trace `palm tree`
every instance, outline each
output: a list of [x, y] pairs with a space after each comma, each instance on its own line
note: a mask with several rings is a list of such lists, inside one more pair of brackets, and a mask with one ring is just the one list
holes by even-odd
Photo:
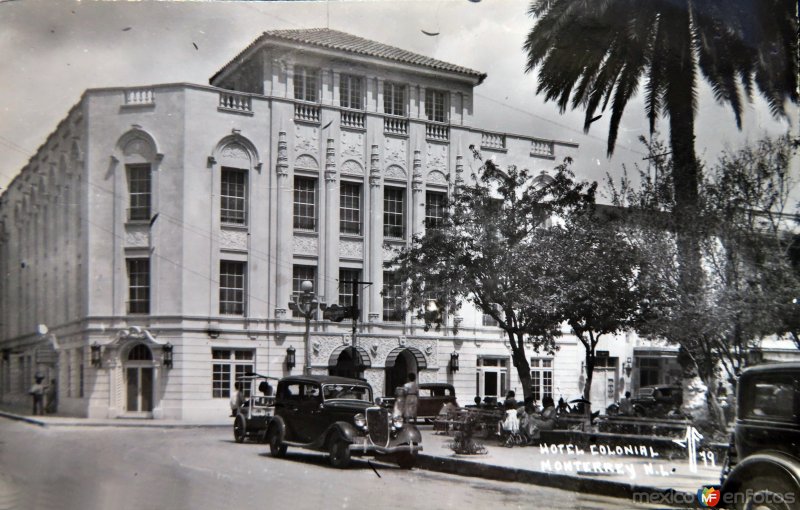
[[694, 121], [697, 109], [698, 70], [710, 85], [717, 101], [731, 105], [737, 125], [741, 129], [743, 97], [750, 101], [755, 87], [766, 100], [773, 115], [786, 117], [785, 101], [797, 102], [797, 28], [795, 0], [534, 0], [528, 12], [538, 20], [529, 33], [524, 46], [527, 56], [526, 72], [538, 71], [538, 93], [543, 93], [546, 100], [557, 101], [562, 114], [569, 105], [585, 109], [584, 131], [588, 130], [598, 111], [610, 107], [611, 114], [607, 150], [609, 156], [613, 153], [620, 121], [627, 102], [639, 91], [640, 84], [644, 78], [645, 107], [652, 135], [660, 116], [668, 116], [673, 165], [672, 171], [679, 225], [691, 215], [696, 205], [700, 172], [694, 149]]

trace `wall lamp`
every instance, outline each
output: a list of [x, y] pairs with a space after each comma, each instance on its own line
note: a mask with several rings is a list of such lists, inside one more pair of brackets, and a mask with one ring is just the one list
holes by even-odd
[[293, 346], [289, 346], [286, 351], [286, 365], [288, 370], [290, 370], [296, 366], [295, 348]]
[[168, 342], [163, 346], [163, 365], [167, 368], [173, 368], [173, 345]]
[[101, 347], [96, 341], [90, 346], [91, 352], [91, 356], [90, 360], [93, 367], [99, 368], [101, 365]]
[[217, 339], [220, 335], [220, 330], [218, 329], [214, 329], [210, 328], [207, 330], [207, 334], [210, 338], [215, 339]]
[[627, 376], [630, 377], [632, 370], [632, 360], [629, 356], [626, 361], [623, 365], [623, 369], [624, 369]]
[[450, 370], [453, 374], [459, 370], [459, 354], [455, 351], [451, 353], [450, 358]]

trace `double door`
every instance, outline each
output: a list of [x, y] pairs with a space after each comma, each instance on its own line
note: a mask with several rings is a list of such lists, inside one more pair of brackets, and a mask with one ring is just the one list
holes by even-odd
[[150, 413], [153, 409], [153, 390], [154, 370], [152, 366], [145, 367], [130, 366], [126, 368], [126, 411], [129, 413]]

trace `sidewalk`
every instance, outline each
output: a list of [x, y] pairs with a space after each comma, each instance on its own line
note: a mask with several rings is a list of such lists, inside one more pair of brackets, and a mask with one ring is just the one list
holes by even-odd
[[[677, 495], [684, 501], [694, 501], [696, 491], [705, 485], [719, 484], [722, 458], [713, 465], [698, 458], [696, 472], [691, 471], [688, 460], [653, 457], [639, 445], [631, 445], [627, 452], [609, 448], [604, 445], [577, 450], [571, 445], [525, 446], [503, 447], [494, 437], [481, 441], [488, 449], [488, 455], [465, 456], [454, 454], [447, 444], [453, 438], [433, 431], [430, 425], [420, 425], [424, 450], [419, 457], [418, 468], [428, 470], [479, 478], [526, 483], [631, 500], [636, 493], [646, 493], [655, 499]], [[231, 427], [231, 418], [224, 416], [204, 421], [150, 420], [146, 419], [91, 419], [48, 415], [36, 416], [25, 414], [29, 409], [11, 408], [7, 405], [0, 406], [0, 417], [17, 420], [44, 427], [73, 426], [106, 427], [141, 427], [164, 428]], [[632, 451], [648, 456], [631, 455]], [[673, 500], [668, 506], [677, 507]]]

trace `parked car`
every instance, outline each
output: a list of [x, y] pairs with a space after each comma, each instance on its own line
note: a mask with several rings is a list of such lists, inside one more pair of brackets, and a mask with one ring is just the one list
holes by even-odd
[[633, 406], [636, 416], [651, 417], [666, 417], [672, 413], [679, 412], [683, 402], [683, 396], [682, 387], [677, 385], [655, 385], [653, 386], [646, 386], [639, 389], [636, 398], [633, 398]]
[[412, 424], [404, 422], [403, 417], [393, 417], [389, 409], [373, 403], [372, 387], [364, 381], [340, 377], [306, 375], [285, 377], [279, 381], [275, 401], [275, 413], [269, 423], [266, 437], [272, 456], [283, 457], [289, 446], [329, 452], [331, 465], [340, 468], [348, 466], [352, 455], [368, 455], [384, 457], [395, 462], [405, 469], [413, 467], [422, 448], [420, 431]]
[[237, 411], [233, 426], [233, 434], [236, 442], [241, 443], [246, 439], [264, 441], [269, 421], [274, 413], [274, 396], [272, 396], [272, 387], [269, 382], [271, 378], [256, 374], [241, 377], [237, 379], [245, 390], [247, 397]]
[[742, 509], [758, 508], [771, 509], [800, 509], [800, 363], [781, 363], [756, 366], [743, 371], [738, 383], [737, 404], [737, 414], [727, 462], [722, 474], [721, 502], [729, 506]]
[[[422, 418], [428, 421], [435, 419], [439, 414], [445, 404], [451, 404], [458, 407], [454, 386], [446, 383], [423, 383], [419, 385], [419, 393], [417, 409], [417, 418]], [[381, 405], [391, 408], [394, 404], [395, 398], [386, 397], [381, 400]]]

